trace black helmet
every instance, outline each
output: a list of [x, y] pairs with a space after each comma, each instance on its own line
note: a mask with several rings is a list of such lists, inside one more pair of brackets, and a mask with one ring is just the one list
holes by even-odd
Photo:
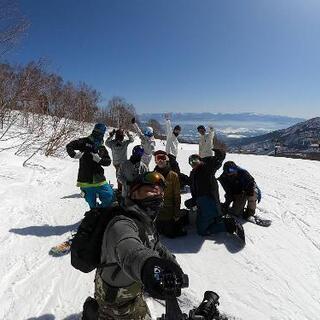
[[223, 168], [223, 172], [228, 173], [226, 174], [231, 173], [237, 172], [238, 166], [232, 161], [228, 161], [224, 163]]
[[138, 157], [140, 157], [141, 158], [144, 153], [144, 148], [140, 145], [136, 145], [132, 150], [132, 155]]
[[188, 160], [189, 164], [193, 167], [196, 163], [200, 163], [201, 159], [199, 155], [197, 154], [194, 154], [190, 155]]

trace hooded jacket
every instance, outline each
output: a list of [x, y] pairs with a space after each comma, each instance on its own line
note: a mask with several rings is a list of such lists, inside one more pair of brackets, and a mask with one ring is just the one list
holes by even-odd
[[237, 174], [231, 175], [227, 175], [224, 171], [218, 179], [226, 193], [225, 196], [227, 202], [232, 202], [233, 195], [240, 194], [244, 192], [249, 196], [253, 196], [255, 191], [255, 186], [256, 186], [254, 178], [250, 175], [248, 171], [237, 166], [236, 165]]
[[116, 166], [121, 164], [122, 163], [127, 160], [127, 151], [128, 145], [134, 141], [133, 135], [129, 134], [128, 135], [129, 140], [118, 141], [120, 140], [113, 139], [113, 136], [109, 136], [105, 142], [106, 146], [110, 148], [112, 153], [113, 164]]
[[226, 154], [225, 152], [221, 150], [215, 149], [215, 156], [209, 157], [206, 162], [201, 162], [197, 167], [193, 168], [190, 174], [190, 186], [192, 198], [195, 200], [202, 196], [209, 196], [213, 198], [218, 204], [220, 203], [219, 199], [219, 195], [218, 184], [215, 175], [216, 171], [222, 166], [222, 163], [225, 158]]
[[[131, 286], [134, 282], [142, 282], [141, 277], [141, 271], [146, 260], [152, 257], [161, 257], [175, 261], [175, 258], [161, 242], [155, 228], [154, 222], [142, 208], [128, 200], [126, 208], [121, 210], [127, 211], [132, 216], [133, 214], [136, 218], [132, 219], [121, 214], [110, 221], [104, 233], [101, 250], [101, 263], [114, 263], [117, 265], [104, 267], [101, 274], [102, 279], [110, 286], [118, 288]], [[138, 222], [142, 227], [143, 237], [139, 235]]]
[[126, 197], [129, 193], [130, 187], [130, 183], [134, 181], [137, 177], [137, 176], [142, 174], [148, 171], [146, 164], [141, 161], [135, 162], [135, 163], [130, 159], [128, 160], [127, 160], [121, 164], [117, 174], [117, 179], [122, 185], [122, 197]]
[[160, 221], [168, 221], [179, 215], [180, 209], [181, 200], [180, 185], [179, 178], [178, 174], [171, 170], [169, 166], [160, 169], [157, 165], [154, 170], [162, 174], [166, 181], [166, 187], [164, 190], [164, 204], [160, 211], [159, 215], [157, 219]]
[[173, 133], [173, 130], [171, 124], [171, 122], [168, 118], [166, 121], [166, 137], [167, 135], [166, 142], [166, 146], [165, 150], [168, 155], [170, 154], [174, 156], [175, 157], [177, 157], [178, 151], [179, 142], [177, 138]]
[[133, 126], [135, 129], [141, 140], [141, 144], [144, 149], [144, 153], [142, 157], [142, 161], [148, 166], [152, 158], [153, 153], [155, 149], [155, 140], [153, 136], [151, 137], [149, 137], [145, 136], [139, 127], [137, 123], [134, 123]]
[[[75, 155], [77, 150], [84, 153], [79, 160], [78, 181], [77, 185], [81, 187], [81, 186], [94, 185], [96, 186], [101, 184], [106, 181], [104, 174], [104, 170], [101, 166], [108, 166], [111, 164], [111, 160], [107, 150], [103, 145], [103, 141], [94, 141], [93, 136], [87, 137], [72, 141], [66, 145], [66, 149], [68, 154], [72, 159]], [[98, 163], [94, 161], [91, 153], [97, 153], [101, 158], [100, 162]]]
[[213, 155], [212, 147], [213, 148], [214, 131], [212, 127], [209, 127], [209, 132], [204, 134], [205, 135], [200, 135], [199, 144], [199, 156], [202, 158], [214, 156]]

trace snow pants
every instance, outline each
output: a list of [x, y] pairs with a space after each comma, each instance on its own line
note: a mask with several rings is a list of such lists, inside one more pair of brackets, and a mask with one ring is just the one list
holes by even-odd
[[[98, 187], [83, 187], [79, 188], [84, 192], [85, 196], [84, 196], [86, 201], [89, 205], [90, 209], [98, 207], [104, 207], [102, 208], [108, 207], [112, 204], [114, 196], [112, 187], [108, 184], [107, 183], [103, 185]], [[97, 204], [97, 197], [98, 197], [101, 203], [102, 204]]]
[[141, 285], [137, 282], [133, 283], [131, 286], [124, 288], [118, 288], [109, 286], [108, 284], [104, 282], [100, 275], [100, 270], [98, 269], [96, 273], [95, 282], [95, 291], [94, 296], [99, 306], [98, 311], [98, 320], [151, 320], [151, 317], [149, 309], [143, 297]]
[[230, 212], [234, 215], [238, 216], [242, 216], [244, 212], [246, 204], [247, 204], [247, 211], [251, 213], [252, 216], [255, 213], [257, 200], [257, 195], [254, 191], [254, 196], [250, 196], [246, 195], [244, 192], [240, 194], [236, 194], [232, 196], [233, 200], [233, 202]]
[[216, 201], [212, 197], [208, 196], [201, 196], [196, 199], [198, 209], [196, 223], [198, 235], [206, 235], [218, 233], [227, 231], [226, 227], [219, 210]]

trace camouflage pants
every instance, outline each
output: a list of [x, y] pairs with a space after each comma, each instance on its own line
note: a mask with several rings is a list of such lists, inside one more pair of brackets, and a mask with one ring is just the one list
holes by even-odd
[[107, 285], [102, 279], [98, 269], [97, 271], [95, 281], [95, 298], [99, 305], [99, 315], [98, 320], [151, 320], [150, 312], [146, 303], [143, 297], [141, 286], [138, 282], [128, 287], [124, 288], [115, 288]]

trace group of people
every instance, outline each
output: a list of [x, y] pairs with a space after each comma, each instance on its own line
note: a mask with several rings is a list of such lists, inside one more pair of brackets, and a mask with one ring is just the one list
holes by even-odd
[[[87, 299], [84, 305], [83, 320], [100, 319], [152, 319], [143, 296], [144, 291], [153, 297], [164, 299], [163, 287], [159, 283], [159, 270], [166, 274], [172, 274], [175, 278], [182, 279], [183, 271], [174, 257], [159, 240], [159, 233], [172, 238], [186, 235], [186, 210], [181, 210], [181, 186], [190, 185], [191, 198], [185, 201], [186, 209], [197, 208], [196, 225], [198, 234], [202, 236], [223, 232], [235, 234], [244, 239], [243, 227], [232, 215], [241, 216], [245, 218], [255, 213], [255, 208], [258, 197], [256, 183], [251, 175], [231, 161], [224, 162], [223, 173], [218, 179], [225, 191], [225, 202], [220, 203], [218, 184], [215, 174], [222, 165], [226, 155], [224, 150], [214, 148], [214, 129], [210, 126], [207, 133], [205, 126], [198, 126], [200, 136], [199, 153], [189, 156], [189, 163], [192, 169], [189, 176], [182, 173], [177, 160], [179, 145], [178, 137], [181, 132], [181, 126], [172, 127], [170, 119], [166, 116], [167, 141], [165, 150], [155, 150], [155, 141], [152, 128], [148, 127], [142, 131], [134, 119], [131, 120], [133, 128], [141, 139], [141, 144], [134, 147], [131, 156], [127, 160], [127, 147], [135, 140], [130, 133], [121, 129], [110, 131], [104, 146], [104, 136], [108, 127], [100, 123], [95, 125], [90, 136], [70, 142], [66, 148], [69, 156], [79, 160], [78, 184], [91, 210], [110, 208], [117, 211], [117, 217], [113, 218], [104, 232], [101, 250], [101, 267], [97, 268], [95, 282], [95, 297]], [[103, 167], [111, 165], [111, 160], [106, 146], [111, 149], [118, 184], [117, 197], [106, 179]], [[149, 167], [153, 156], [156, 166], [152, 172]]]

